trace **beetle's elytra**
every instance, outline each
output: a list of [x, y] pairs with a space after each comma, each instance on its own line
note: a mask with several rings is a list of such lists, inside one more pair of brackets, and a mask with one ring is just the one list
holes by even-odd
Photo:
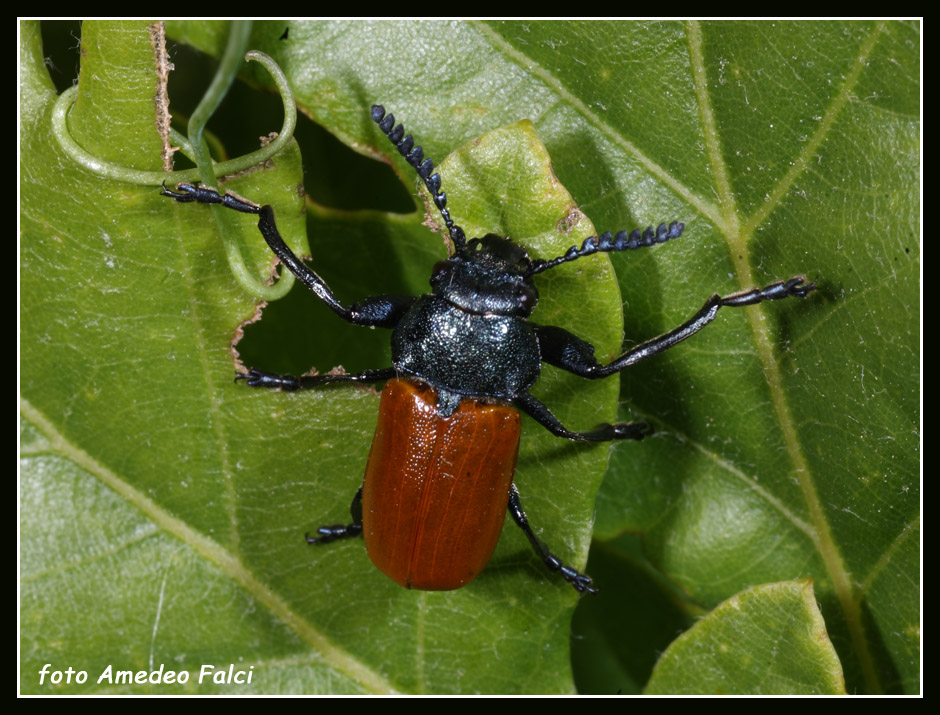
[[461, 587], [473, 579], [486, 565], [496, 547], [506, 512], [506, 504], [516, 465], [520, 431], [520, 415], [509, 406], [464, 399], [448, 418], [439, 416], [435, 390], [414, 380], [391, 379], [382, 391], [378, 422], [363, 481], [362, 507], [364, 515], [378, 514], [381, 518], [363, 519], [363, 533], [368, 553], [377, 567], [402, 586], [426, 590], [447, 590]]
[[533, 276], [594, 253], [634, 250], [680, 237], [684, 223], [592, 237], [553, 260], [532, 260], [524, 248], [495, 234], [469, 239], [448, 212], [446, 195], [431, 160], [384, 108], [377, 105], [370, 110], [373, 120], [422, 179], [441, 215], [453, 246], [453, 255], [435, 265], [430, 280], [431, 292], [422, 296], [384, 295], [368, 297], [347, 307], [338, 300], [324, 281], [291, 252], [279, 235], [272, 209], [197, 185], [184, 184], [163, 193], [179, 202], [217, 203], [234, 210], [259, 216], [258, 226], [267, 244], [284, 265], [342, 319], [354, 324], [392, 329], [392, 366], [358, 373], [295, 377], [252, 370], [236, 375], [250, 386], [294, 391], [339, 382], [387, 382], [380, 403], [380, 416], [363, 484], [351, 504], [352, 523], [319, 528], [307, 543], [320, 544], [364, 533], [368, 553], [375, 566], [404, 587], [444, 591], [464, 586], [483, 569], [493, 553], [507, 509], [543, 562], [580, 592], [597, 592], [590, 577], [563, 563], [531, 529], [512, 480], [518, 448], [520, 409], [557, 436], [576, 441], [640, 440], [652, 430], [644, 423], [602, 424], [587, 432], [571, 431], [528, 391], [538, 378], [542, 361], [589, 379], [603, 378], [679, 344], [712, 322], [718, 310], [808, 294], [816, 287], [802, 276], [726, 296], [712, 295], [697, 313], [676, 329], [628, 350], [605, 366], [595, 359], [593, 346], [563, 328], [538, 324], [528, 320], [540, 297]]

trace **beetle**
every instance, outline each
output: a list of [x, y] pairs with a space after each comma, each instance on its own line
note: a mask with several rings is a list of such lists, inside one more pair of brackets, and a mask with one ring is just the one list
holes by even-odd
[[676, 328], [628, 350], [605, 366], [596, 360], [593, 345], [562, 328], [528, 320], [540, 297], [533, 276], [595, 253], [642, 249], [680, 237], [684, 223], [591, 237], [552, 260], [531, 259], [524, 247], [494, 233], [469, 240], [450, 214], [433, 162], [382, 106], [373, 105], [370, 116], [422, 180], [444, 222], [454, 253], [434, 266], [430, 279], [431, 292], [422, 296], [384, 295], [368, 297], [347, 307], [338, 300], [325, 282], [287, 247], [278, 231], [272, 209], [196, 184], [178, 184], [176, 192], [163, 187], [162, 194], [182, 203], [220, 204], [235, 211], [257, 215], [260, 233], [282, 263], [341, 318], [356, 325], [391, 329], [392, 366], [355, 373], [291, 376], [250, 369], [235, 376], [249, 386], [293, 391], [342, 382], [365, 383], [388, 381], [381, 395], [378, 423], [362, 484], [350, 505], [352, 523], [320, 527], [306, 542], [319, 545], [363, 534], [369, 557], [380, 570], [405, 587], [444, 591], [464, 586], [483, 570], [495, 549], [507, 510], [544, 564], [580, 592], [597, 593], [591, 577], [562, 562], [532, 530], [513, 481], [519, 442], [521, 410], [558, 437], [583, 442], [643, 439], [653, 431], [647, 423], [601, 424], [589, 431], [570, 431], [530, 391], [544, 362], [588, 379], [603, 378], [675, 346], [705, 327], [722, 307], [738, 307], [791, 297], [804, 297], [817, 287], [802, 275], [723, 297], [714, 293], [694, 316]]

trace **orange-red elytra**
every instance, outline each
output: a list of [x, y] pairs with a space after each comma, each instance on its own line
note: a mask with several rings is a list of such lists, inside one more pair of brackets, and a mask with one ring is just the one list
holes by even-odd
[[362, 521], [367, 553], [377, 568], [404, 587], [428, 590], [448, 590], [463, 587], [479, 574], [491, 558], [502, 529], [518, 453], [521, 416], [508, 406], [464, 400], [448, 418], [439, 416], [435, 390], [410, 380], [392, 379], [382, 391], [378, 421], [363, 482]]

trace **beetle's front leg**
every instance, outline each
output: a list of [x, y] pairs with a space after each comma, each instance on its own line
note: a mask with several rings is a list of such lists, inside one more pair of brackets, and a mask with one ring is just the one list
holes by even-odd
[[560, 327], [533, 325], [539, 341], [542, 359], [548, 363], [589, 379], [603, 378], [668, 349], [692, 336], [713, 321], [719, 309], [723, 307], [738, 307], [791, 297], [804, 297], [816, 288], [816, 281], [807, 284], [804, 276], [796, 276], [788, 280], [775, 282], [763, 288], [755, 288], [723, 297], [713, 294], [693, 317], [673, 330], [645, 342], [629, 350], [606, 366], [599, 364], [594, 355], [594, 346]]
[[342, 538], [359, 536], [362, 532], [362, 496], [363, 488], [360, 487], [351, 503], [350, 508], [352, 523], [345, 525], [320, 526], [315, 532], [319, 535], [313, 538], [309, 533], [304, 536], [309, 545], [329, 543]]
[[273, 209], [269, 205], [259, 206], [228, 193], [221, 194], [213, 189], [195, 184], [182, 183], [177, 186], [177, 192], [163, 187], [162, 194], [183, 203], [219, 204], [226, 208], [245, 213], [259, 215], [258, 227], [268, 246], [297, 279], [313, 292], [338, 315], [352, 324], [363, 326], [393, 328], [416, 300], [414, 296], [384, 295], [371, 297], [347, 307], [341, 304], [324, 281], [295, 255], [282, 239], [276, 225]]
[[320, 375], [307, 375], [299, 377], [287, 374], [268, 373], [255, 369], [251, 369], [246, 373], [236, 373], [236, 381], [245, 380], [248, 386], [294, 391], [319, 387], [329, 384], [346, 382], [361, 383], [377, 382], [394, 378], [398, 374], [394, 367], [349, 374], [341, 373], [335, 374], [331, 373]]
[[564, 564], [559, 557], [553, 554], [545, 543], [535, 536], [529, 524], [526, 514], [522, 507], [518, 490], [513, 482], [510, 488], [508, 507], [509, 512], [513, 519], [525, 534], [533, 549], [550, 571], [558, 573], [580, 593], [587, 593], [596, 594], [599, 590], [594, 586], [591, 578]]

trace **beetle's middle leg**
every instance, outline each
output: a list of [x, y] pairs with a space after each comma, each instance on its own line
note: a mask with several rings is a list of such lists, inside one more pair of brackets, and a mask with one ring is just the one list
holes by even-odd
[[391, 379], [397, 376], [396, 368], [390, 367], [376, 370], [368, 370], [358, 373], [349, 373], [296, 376], [285, 374], [268, 373], [253, 368], [245, 373], [237, 373], [235, 380], [245, 380], [248, 386], [293, 391], [318, 387], [329, 384], [346, 382], [361, 383], [377, 382]]
[[360, 487], [353, 499], [350, 508], [352, 523], [345, 525], [320, 526], [315, 532], [319, 535], [313, 538], [309, 533], [304, 535], [308, 544], [325, 544], [342, 538], [359, 536], [362, 532], [362, 487]]
[[521, 504], [519, 493], [514, 483], [510, 487], [508, 510], [511, 516], [527, 537], [533, 549], [550, 571], [558, 573], [575, 588], [578, 592], [595, 594], [598, 590], [593, 584], [592, 580], [587, 574], [583, 574], [563, 563], [560, 558], [555, 555], [549, 550], [548, 546], [533, 533]]
[[576, 432], [568, 430], [546, 406], [528, 393], [522, 393], [512, 399], [512, 404], [537, 421], [557, 436], [576, 441], [586, 441], [593, 442], [625, 439], [640, 440], [653, 433], [652, 427], [645, 423], [619, 423], [611, 424], [605, 423], [600, 425], [590, 432]]

